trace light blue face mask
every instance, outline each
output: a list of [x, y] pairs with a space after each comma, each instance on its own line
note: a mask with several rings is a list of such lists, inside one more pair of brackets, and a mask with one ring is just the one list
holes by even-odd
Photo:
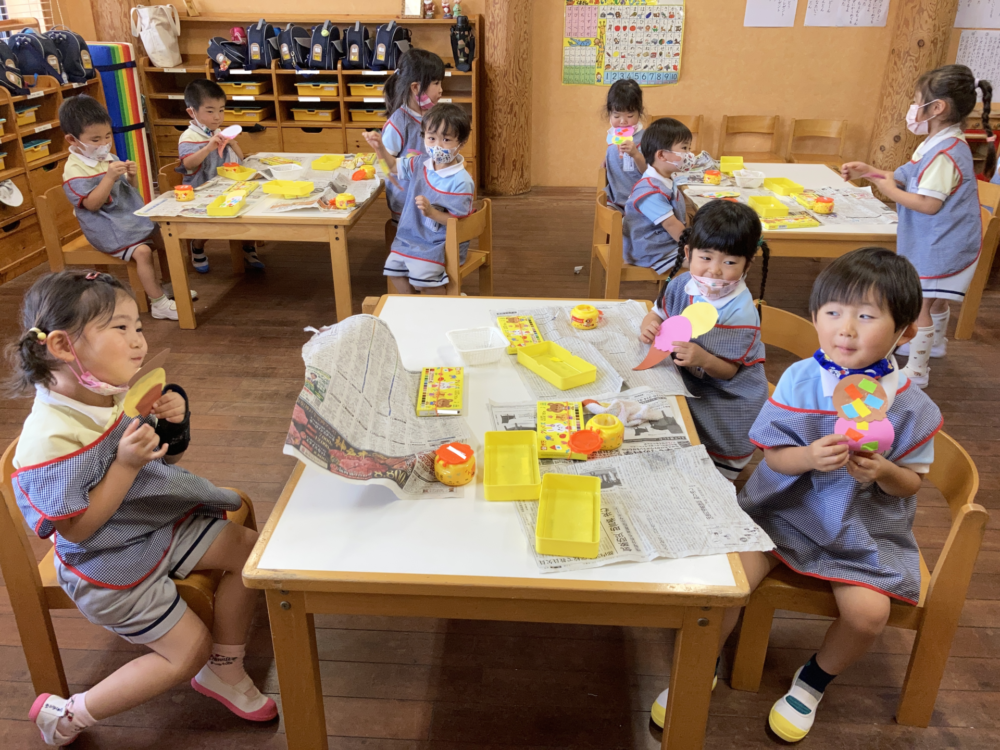
[[435, 145], [429, 149], [429, 155], [435, 164], [447, 164], [454, 160], [457, 149], [450, 150], [443, 147]]

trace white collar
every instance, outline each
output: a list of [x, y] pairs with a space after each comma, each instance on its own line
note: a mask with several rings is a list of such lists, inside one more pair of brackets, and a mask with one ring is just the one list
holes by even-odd
[[36, 399], [51, 406], [59, 406], [71, 409], [91, 419], [99, 428], [104, 429], [123, 399], [123, 395], [114, 397], [114, 405], [110, 407], [103, 407], [88, 405], [55, 392], [51, 391], [40, 384], [36, 384]]
[[424, 167], [431, 173], [441, 177], [447, 177], [458, 173], [465, 168], [464, 157], [459, 153], [458, 159], [455, 163], [442, 169], [435, 170], [433, 159], [428, 157], [424, 162]]
[[734, 287], [732, 292], [723, 297], [716, 299], [710, 299], [702, 297], [695, 281], [690, 277], [684, 288], [684, 292], [700, 301], [706, 302], [712, 305], [718, 310], [720, 310], [731, 302], [747, 288], [745, 280], [741, 279], [739, 284]]
[[664, 177], [658, 172], [655, 169], [652, 165], [649, 165], [644, 173], [642, 177], [658, 181], [667, 191], [672, 192], [673, 190], [673, 183], [672, 179]]
[[[88, 157], [83, 154], [74, 146], [70, 146], [69, 150], [86, 165], [92, 168], [97, 166], [103, 161]], [[107, 159], [103, 160], [109, 162], [114, 161], [116, 157], [112, 154], [109, 153]]]
[[415, 111], [406, 104], [404, 104], [403, 109], [412, 117], [418, 121], [422, 121], [422, 112]]
[[[899, 386], [899, 367], [894, 355], [890, 354], [889, 359], [894, 368], [892, 372], [879, 380], [886, 393], [887, 398], [885, 410], [887, 412], [894, 402]], [[821, 381], [824, 397], [831, 398], [836, 387], [840, 380], [837, 374], [817, 364], [821, 371]]]
[[919, 145], [916, 151], [921, 157], [925, 154], [936, 144], [948, 138], [960, 138], [964, 140], [964, 134], [960, 125], [957, 124], [946, 127], [934, 135], [927, 138]]
[[194, 120], [189, 120], [189, 127], [194, 130], [200, 134], [208, 135], [210, 137], [214, 135], [218, 131], [211, 131], [205, 126], [195, 122]]

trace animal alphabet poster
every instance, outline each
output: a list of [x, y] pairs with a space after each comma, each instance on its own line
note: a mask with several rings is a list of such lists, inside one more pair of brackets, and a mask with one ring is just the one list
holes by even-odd
[[563, 84], [608, 85], [623, 79], [634, 79], [641, 85], [676, 84], [680, 72], [685, 10], [684, 0], [566, 0], [563, 46]]

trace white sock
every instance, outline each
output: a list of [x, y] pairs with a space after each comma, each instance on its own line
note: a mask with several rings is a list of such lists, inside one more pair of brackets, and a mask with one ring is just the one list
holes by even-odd
[[212, 648], [212, 653], [208, 662], [208, 666], [221, 680], [230, 685], [234, 685], [240, 682], [246, 675], [244, 667], [246, 645], [228, 645], [215, 643]]
[[933, 338], [933, 347], [937, 349], [945, 345], [947, 330], [951, 312], [950, 307], [941, 313], [931, 313], [931, 318], [933, 322], [934, 335]]
[[67, 737], [76, 734], [88, 727], [94, 726], [97, 722], [88, 711], [86, 704], [86, 692], [71, 695], [66, 704], [66, 714], [60, 718], [57, 727], [57, 733]]
[[934, 326], [919, 327], [916, 335], [910, 343], [910, 354], [905, 370], [908, 374], [919, 377], [926, 377], [929, 372], [929, 362], [931, 346], [934, 338]]

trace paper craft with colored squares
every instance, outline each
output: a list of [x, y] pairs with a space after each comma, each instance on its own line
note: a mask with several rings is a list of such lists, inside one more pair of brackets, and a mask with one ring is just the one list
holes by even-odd
[[686, 307], [679, 316], [668, 317], [661, 325], [658, 333], [643, 362], [632, 369], [637, 370], [646, 370], [668, 358], [673, 349], [673, 343], [680, 341], [687, 342], [710, 331], [718, 322], [718, 310], [708, 302], [697, 302]]
[[631, 126], [627, 127], [621, 128], [613, 128], [612, 132], [609, 136], [609, 143], [613, 145], [620, 145], [624, 143], [633, 141], [635, 132], [635, 128]]
[[848, 446], [851, 451], [887, 454], [891, 448], [895, 435], [891, 421], [886, 418], [886, 412], [888, 408], [888, 398], [884, 388], [879, 381], [868, 375], [852, 375], [840, 380], [833, 393], [833, 401], [838, 417], [835, 427], [835, 433], [845, 435], [848, 439]]

